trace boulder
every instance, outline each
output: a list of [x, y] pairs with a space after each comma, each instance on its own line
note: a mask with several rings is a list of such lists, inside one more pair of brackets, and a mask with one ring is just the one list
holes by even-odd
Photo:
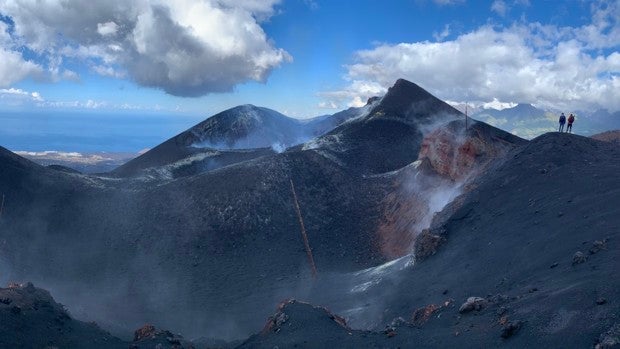
[[579, 251], [577, 251], [574, 255], [572, 261], [572, 265], [580, 264], [585, 262], [587, 261], [587, 257], [583, 252]]
[[463, 303], [459, 309], [459, 313], [466, 313], [476, 310], [474, 311], [479, 311], [484, 308], [487, 304], [487, 302], [484, 298], [478, 297], [469, 297], [465, 303]]

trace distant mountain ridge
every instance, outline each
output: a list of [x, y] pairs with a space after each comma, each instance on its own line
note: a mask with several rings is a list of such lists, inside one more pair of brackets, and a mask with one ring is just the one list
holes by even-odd
[[[350, 119], [357, 117], [366, 111], [369, 107], [353, 108], [331, 115], [304, 120], [291, 118], [271, 109], [247, 104], [226, 110], [214, 115], [160, 144], [111, 172], [116, 175], [125, 176], [135, 175], [146, 169], [171, 164], [193, 156], [212, 151], [229, 154], [224, 161], [217, 161], [217, 165], [202, 166], [212, 169], [253, 158], [251, 153], [255, 152], [256, 157], [283, 151], [287, 148], [304, 142], [331, 130], [335, 127]], [[235, 159], [235, 154], [243, 154], [239, 159]], [[238, 151], [251, 149], [256, 151]]]
[[[528, 139], [534, 138], [546, 132], [551, 132], [557, 130], [559, 116], [562, 111], [541, 109], [526, 103], [520, 103], [511, 108], [497, 109], [492, 108], [479, 110], [471, 115], [472, 118], [488, 123], [493, 126], [501, 128], [518, 136]], [[573, 113], [576, 117], [573, 132], [578, 134], [589, 135], [620, 128], [620, 111], [613, 113], [606, 110], [586, 111], [581, 111], [563, 111], [566, 115]]]

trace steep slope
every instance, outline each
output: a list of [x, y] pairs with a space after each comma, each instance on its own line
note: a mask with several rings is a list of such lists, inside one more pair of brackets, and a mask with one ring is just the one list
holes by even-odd
[[[193, 171], [186, 171], [185, 175], [200, 173], [196, 169], [210, 170], [266, 155], [270, 153], [280, 152], [288, 147], [301, 143], [331, 130], [342, 123], [363, 113], [366, 108], [352, 108], [335, 114], [308, 120], [301, 120], [290, 118], [271, 109], [249, 105], [243, 105], [226, 110], [211, 117], [135, 158], [111, 172], [119, 176], [134, 176], [146, 169], [169, 165], [183, 161], [187, 163], [198, 157], [208, 158], [208, 164], [201, 163], [193, 166]], [[203, 154], [218, 152], [215, 158]]]
[[[302, 137], [303, 130], [300, 122], [267, 108], [258, 107], [251, 105], [242, 105], [224, 111], [213, 116], [166, 141], [116, 169], [111, 173], [122, 176], [135, 175], [141, 170], [148, 168], [161, 166], [173, 163], [205, 151], [221, 149], [219, 150], [283, 147], [302, 141], [297, 139]], [[229, 160], [221, 163], [228, 164], [248, 160], [246, 155], [235, 161], [234, 156], [229, 156]], [[260, 151], [258, 156], [264, 155], [264, 151]]]
[[392, 171], [402, 167], [416, 160], [425, 128], [432, 128], [433, 124], [462, 117], [461, 113], [413, 83], [400, 79], [391, 87], [383, 98], [372, 103], [370, 111], [364, 116], [340, 126], [323, 136], [304, 144], [302, 149], [313, 149], [325, 156], [332, 159], [357, 172], [365, 174], [374, 174]]
[[[620, 287], [618, 260], [620, 256], [620, 185], [617, 175], [620, 170], [620, 149], [610, 144], [574, 135], [550, 133], [535, 139], [527, 145], [512, 152], [506, 162], [491, 169], [475, 182], [476, 187], [446, 223], [433, 229], [441, 241], [435, 254], [411, 267], [400, 270], [399, 274], [371, 285], [383, 307], [378, 316], [387, 325], [385, 332], [366, 334], [354, 330], [350, 337], [338, 335], [342, 347], [364, 346], [364, 338], [381, 347], [415, 346], [422, 348], [449, 347], [589, 347], [618, 336], [620, 305], [617, 301]], [[335, 336], [332, 324], [300, 315], [297, 311], [288, 313], [287, 322], [296, 323], [305, 330], [288, 330], [285, 323], [281, 331], [264, 333], [246, 343], [253, 347], [271, 347], [275, 345], [297, 345], [330, 343], [322, 335]], [[307, 308], [304, 314], [314, 312]]]
[[413, 244], [419, 234], [429, 227], [434, 215], [463, 193], [472, 189], [471, 182], [491, 166], [504, 159], [507, 153], [525, 144], [525, 140], [481, 122], [470, 123], [467, 129], [464, 120], [455, 120], [442, 125], [427, 133], [423, 139], [415, 166], [408, 166], [394, 175], [393, 190], [382, 199], [382, 221], [378, 228], [378, 232], [381, 238], [381, 249], [384, 254], [394, 258], [401, 257], [413, 251]]

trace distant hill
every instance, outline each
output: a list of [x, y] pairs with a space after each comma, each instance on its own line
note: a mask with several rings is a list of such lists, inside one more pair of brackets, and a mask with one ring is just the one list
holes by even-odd
[[[528, 139], [534, 138], [546, 132], [550, 132], [557, 131], [560, 112], [556, 111], [550, 111], [537, 108], [530, 104], [521, 103], [511, 108], [506, 108], [501, 110], [491, 109], [483, 109], [473, 114], [472, 118], [483, 121], [497, 127], [501, 128], [518, 136]], [[576, 111], [572, 112], [576, 117], [575, 123], [573, 127], [573, 132], [577, 134], [586, 135], [590, 135], [606, 131], [620, 128], [620, 112], [611, 113], [605, 110], [598, 110], [596, 111]], [[564, 113], [568, 116], [571, 112], [568, 111]]]
[[511, 108], [507, 108], [500, 110], [492, 109], [484, 109], [472, 115], [471, 117], [507, 131], [523, 138], [530, 139], [538, 136], [546, 132], [550, 132], [556, 129], [557, 118], [554, 114], [535, 107], [530, 104], [521, 103]]
[[591, 138], [603, 141], [615, 143], [620, 145], [620, 130], [612, 130], [614, 131], [609, 131], [597, 134], [591, 136]]

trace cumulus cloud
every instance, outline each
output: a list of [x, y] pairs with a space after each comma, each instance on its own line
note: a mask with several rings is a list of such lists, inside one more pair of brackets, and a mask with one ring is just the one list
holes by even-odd
[[13, 88], [4, 88], [0, 90], [0, 104], [7, 106], [19, 106], [34, 103], [44, 102], [45, 101], [39, 92], [35, 91], [33, 92], [29, 92], [21, 89]]
[[360, 107], [365, 105], [368, 98], [385, 94], [388, 89], [379, 82], [373, 81], [358, 81], [352, 81], [348, 89], [346, 90], [332, 91], [320, 92], [318, 96], [326, 100], [321, 102], [324, 105], [334, 106], [334, 108], [341, 108], [343, 100], [346, 107]]
[[482, 107], [485, 109], [492, 109], [501, 110], [514, 107], [518, 104], [517, 103], [511, 102], [502, 102], [497, 99], [498, 98], [493, 98], [493, 100], [489, 102], [483, 103]]
[[0, 88], [8, 87], [15, 83], [28, 77], [39, 77], [43, 71], [43, 68], [39, 65], [29, 60], [24, 59], [19, 51], [17, 51], [12, 42], [7, 23], [0, 21]]
[[447, 41], [435, 42], [430, 41], [393, 44], [381, 44], [371, 49], [355, 52], [353, 63], [346, 66], [347, 71], [345, 78], [350, 82], [343, 90], [329, 92], [329, 97], [340, 97], [340, 102], [351, 103], [355, 100], [363, 100], [375, 94], [360, 87], [371, 85], [384, 90], [401, 77], [417, 83], [439, 97], [456, 101], [487, 102], [496, 99], [505, 102], [525, 102], [558, 109], [606, 108], [612, 110], [620, 110], [620, 29], [619, 25], [620, 1], [599, 3], [592, 10], [592, 23], [578, 27], [560, 27], [535, 23], [516, 23], [508, 27], [498, 27], [486, 25]]
[[[288, 53], [271, 42], [259, 24], [273, 15], [278, 0], [198, 0], [146, 0], [132, 1], [116, 0], [91, 2], [78, 0], [33, 2], [24, 0], [0, 0], [0, 13], [9, 16], [15, 24], [11, 40], [41, 55], [49, 57], [51, 72], [62, 65], [55, 65], [56, 60], [66, 58], [86, 60], [95, 72], [108, 76], [122, 77], [125, 73], [140, 85], [161, 89], [170, 94], [180, 96], [199, 96], [209, 93], [230, 91], [238, 84], [252, 80], [264, 82], [273, 69], [292, 59]], [[23, 74], [12, 78], [13, 83], [23, 78]]]
[[102, 23], [98, 23], [97, 26], [97, 31], [100, 35], [105, 36], [115, 35], [118, 29], [118, 25], [115, 22], [111, 21], [110, 22]]

